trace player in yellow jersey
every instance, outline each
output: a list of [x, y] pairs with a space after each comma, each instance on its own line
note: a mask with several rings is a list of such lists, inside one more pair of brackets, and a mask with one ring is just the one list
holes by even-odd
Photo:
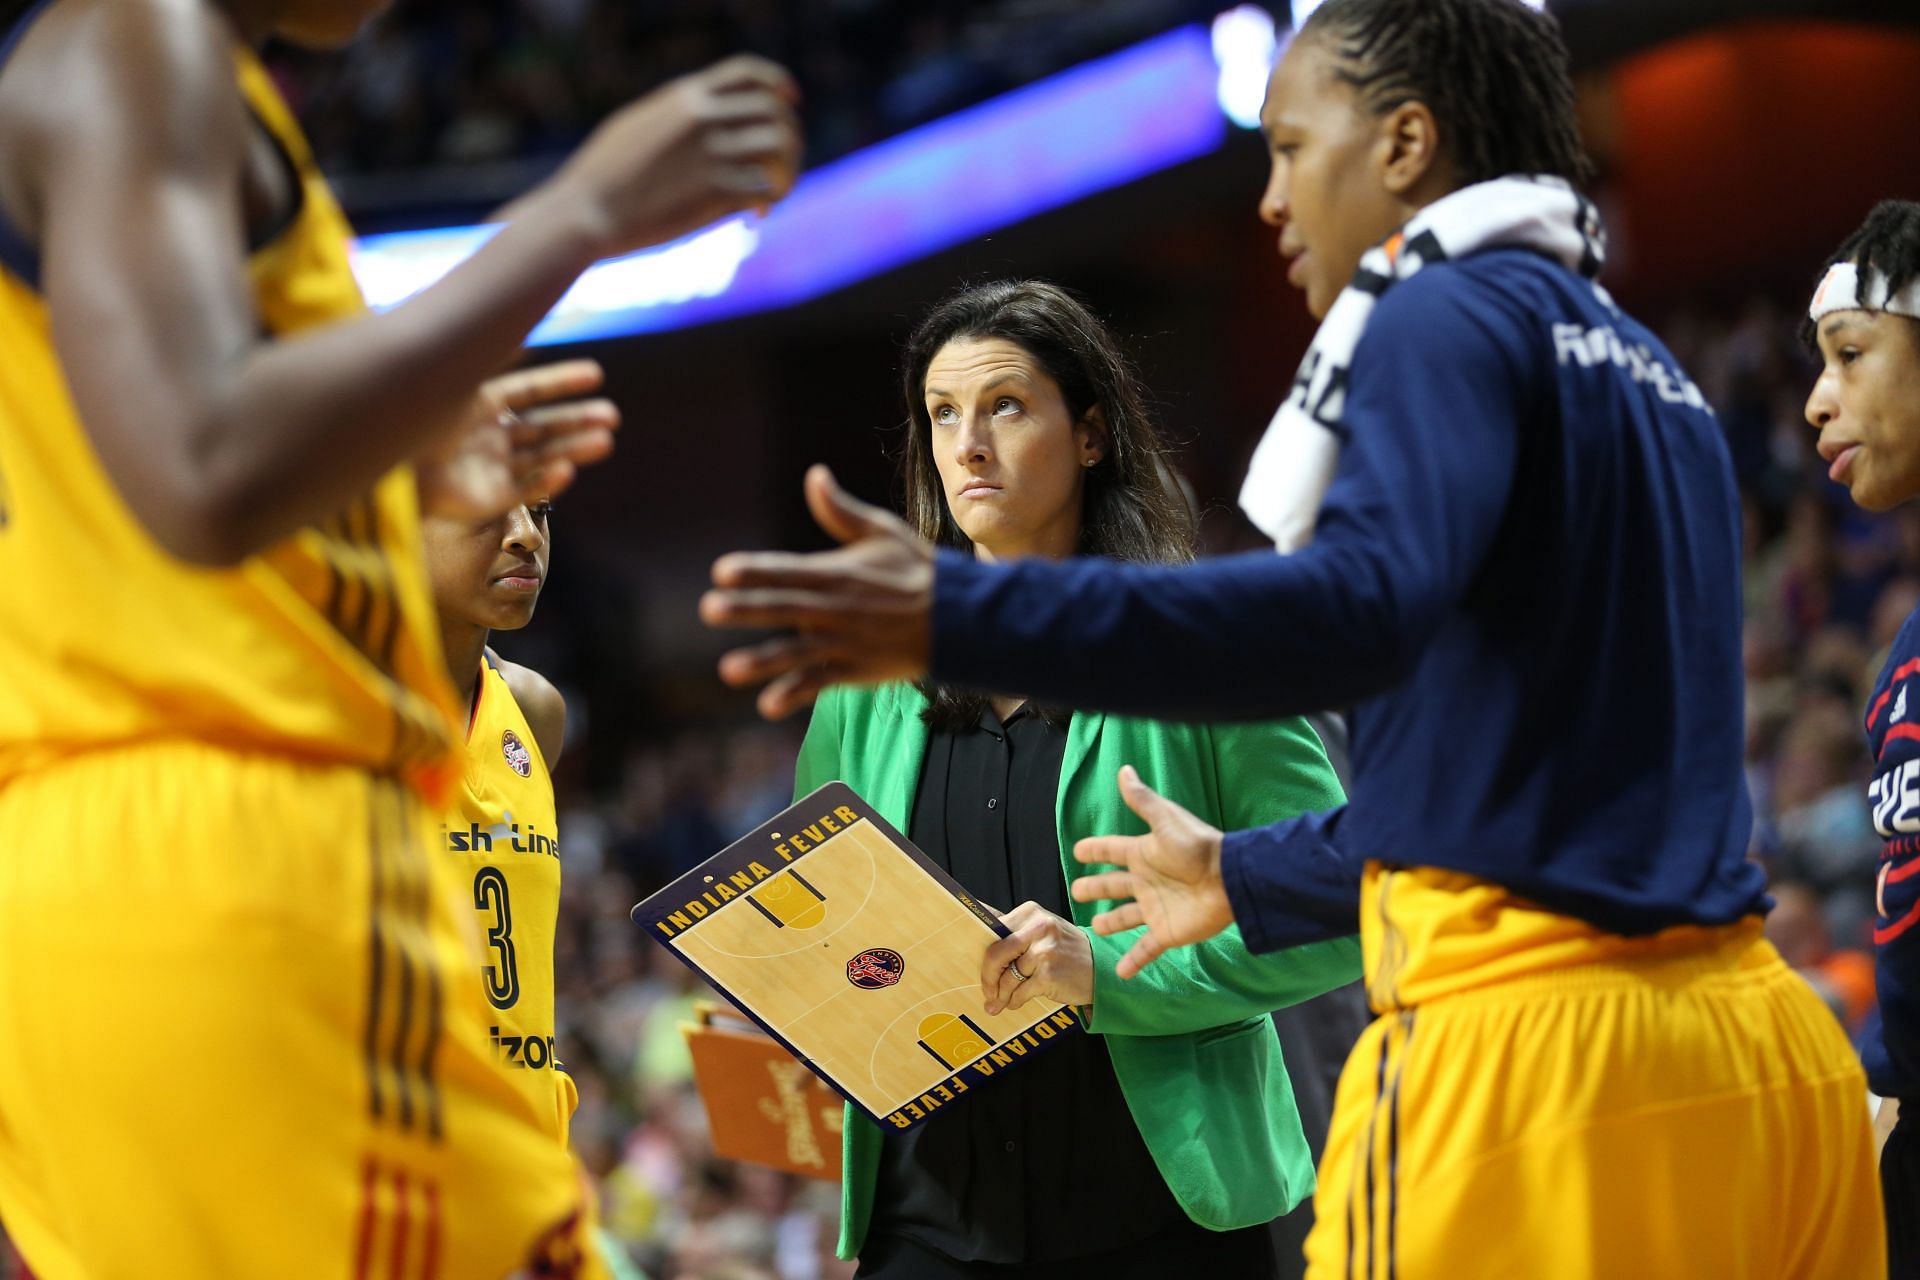
[[[41, 1280], [142, 1275], [444, 1277], [578, 1274], [580, 1191], [549, 1122], [495, 1067], [470, 906], [433, 852], [458, 731], [420, 545], [419, 506], [477, 519], [554, 488], [611, 445], [604, 418], [500, 420], [475, 397], [586, 265], [778, 197], [790, 183], [798, 152], [790, 82], [768, 63], [734, 59], [617, 112], [552, 180], [503, 213], [499, 234], [450, 277], [387, 315], [365, 317], [348, 266], [346, 225], [252, 48], [269, 37], [340, 44], [382, 5], [364, 0], [18, 0], [0, 4], [0, 538], [11, 588], [0, 621], [0, 834], [0, 1218]], [[585, 390], [546, 374], [533, 401]]]
[[[561, 883], [558, 825], [551, 769], [562, 751], [567, 707], [558, 689], [540, 673], [500, 657], [487, 645], [493, 630], [517, 630], [531, 622], [549, 565], [551, 502], [541, 497], [488, 521], [427, 516], [422, 538], [447, 661], [466, 720], [465, 744], [454, 796], [441, 828], [441, 856], [475, 912], [483, 940], [479, 969], [488, 1006], [488, 1034], [498, 1065], [543, 1121], [559, 1149], [566, 1150], [578, 1093], [557, 1054], [554, 953]], [[599, 377], [598, 366], [581, 360], [544, 372], [569, 383]], [[510, 375], [494, 384], [504, 393], [525, 392], [517, 381], [534, 375]], [[605, 404], [576, 406], [570, 412], [611, 411]], [[618, 1249], [602, 1239], [599, 1250]]]
[[428, 517], [423, 524], [426, 555], [448, 666], [465, 713], [465, 743], [456, 791], [441, 831], [442, 855], [477, 915], [483, 943], [479, 969], [489, 1008], [489, 1037], [510, 1079], [547, 1118], [549, 1128], [563, 1147], [577, 1096], [555, 1053], [554, 947], [561, 880], [556, 812], [551, 769], [562, 748], [566, 710], [561, 693], [540, 673], [502, 659], [487, 644], [492, 630], [517, 630], [531, 621], [548, 568], [550, 502], [539, 498], [492, 519], [480, 521]]

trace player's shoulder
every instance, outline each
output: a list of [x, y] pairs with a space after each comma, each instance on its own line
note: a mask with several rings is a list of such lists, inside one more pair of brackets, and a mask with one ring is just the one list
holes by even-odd
[[1920, 606], [1916, 606], [1905, 618], [1896, 634], [1894, 645], [1896, 651], [1904, 651], [1907, 657], [1920, 656]]
[[506, 660], [489, 649], [485, 658], [499, 674], [534, 734], [549, 767], [556, 763], [564, 740], [566, 713], [565, 697], [548, 678], [532, 668]]
[[499, 674], [523, 712], [557, 709], [564, 714], [564, 698], [555, 684], [536, 669], [505, 659], [489, 648], [486, 658]]
[[[1509, 248], [1487, 250], [1457, 258], [1433, 262], [1390, 287], [1381, 297], [1374, 320], [1424, 318], [1434, 313], [1457, 315], [1480, 321], [1524, 316], [1532, 303], [1578, 278], [1558, 264], [1530, 251]], [[1445, 331], [1433, 336], [1446, 337]]]
[[57, 96], [88, 95], [113, 82], [138, 93], [167, 92], [170, 96], [145, 99], [146, 108], [155, 116], [168, 117], [202, 100], [240, 103], [234, 60], [239, 35], [228, 18], [210, 0], [64, 0], [59, 4], [28, 11], [10, 33], [20, 37], [13, 54], [21, 59], [22, 80], [31, 80], [33, 89]]
[[64, 0], [23, 16], [10, 33], [19, 37], [0, 80], [0, 108], [28, 140], [44, 136], [55, 145], [42, 149], [50, 157], [72, 154], [103, 141], [116, 142], [162, 160], [175, 155], [199, 157], [201, 162], [242, 155], [245, 137], [245, 106], [235, 70], [236, 30], [209, 0]]
[[1916, 607], [1902, 623], [1888, 651], [1888, 657], [1883, 669], [1883, 678], [1891, 678], [1894, 672], [1913, 663], [1920, 658], [1920, 607]]
[[1538, 319], [1544, 308], [1546, 272], [1561, 269], [1536, 255], [1519, 251], [1497, 250], [1431, 264], [1391, 286], [1381, 297], [1362, 335], [1361, 344], [1369, 353], [1390, 347], [1395, 364], [1421, 364], [1444, 367], [1486, 358], [1496, 350], [1515, 373], [1530, 367], [1545, 348]]

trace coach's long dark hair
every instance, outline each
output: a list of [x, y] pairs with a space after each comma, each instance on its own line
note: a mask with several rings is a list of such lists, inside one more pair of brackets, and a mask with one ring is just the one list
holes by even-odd
[[[903, 388], [907, 419], [901, 466], [907, 519], [923, 536], [940, 545], [972, 553], [973, 544], [952, 517], [933, 454], [931, 422], [924, 395], [928, 367], [941, 349], [955, 340], [998, 339], [1017, 344], [1056, 382], [1075, 424], [1097, 406], [1103, 417], [1108, 439], [1103, 458], [1085, 472], [1078, 554], [1142, 562], [1184, 562], [1193, 559], [1196, 528], [1193, 512], [1168, 461], [1168, 452], [1148, 411], [1138, 377], [1105, 324], [1068, 291], [1045, 281], [995, 281], [964, 288], [937, 304], [912, 333], [903, 352]], [[926, 719], [938, 728], [967, 728], [976, 723], [988, 699], [978, 694], [923, 682], [930, 704]], [[1058, 724], [1066, 713], [1048, 709], [1044, 714]]]

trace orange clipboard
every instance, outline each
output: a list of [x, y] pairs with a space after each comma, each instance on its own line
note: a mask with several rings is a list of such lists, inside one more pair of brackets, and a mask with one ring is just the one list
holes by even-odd
[[695, 1080], [707, 1112], [713, 1150], [723, 1158], [775, 1168], [803, 1176], [838, 1181], [842, 1167], [843, 1099], [781, 1045], [733, 1009], [709, 1002], [696, 1003], [697, 1024], [681, 1024], [693, 1061]]

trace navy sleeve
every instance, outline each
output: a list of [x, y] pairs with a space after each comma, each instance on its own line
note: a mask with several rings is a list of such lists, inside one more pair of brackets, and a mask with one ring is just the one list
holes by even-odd
[[1356, 352], [1346, 408], [1342, 455], [1311, 545], [1291, 557], [1261, 551], [1181, 566], [1141, 566], [1091, 559], [989, 565], [944, 552], [936, 568], [931, 674], [945, 682], [1135, 715], [1214, 720], [1270, 718], [1354, 703], [1390, 687], [1468, 586], [1500, 524], [1514, 472], [1521, 416], [1537, 362], [1527, 355], [1527, 335], [1472, 295], [1479, 286], [1459, 272], [1437, 267], [1395, 287], [1381, 302]]
[[1226, 833], [1221, 846], [1221, 872], [1234, 917], [1249, 952], [1262, 953], [1354, 935], [1357, 931], [1362, 860], [1351, 858], [1338, 847], [1337, 831], [1346, 809], [1344, 805], [1332, 810], [1299, 815], [1262, 828]]

